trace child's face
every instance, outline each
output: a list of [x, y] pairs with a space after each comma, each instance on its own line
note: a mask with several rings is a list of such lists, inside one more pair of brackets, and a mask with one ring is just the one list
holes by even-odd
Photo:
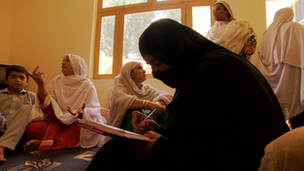
[[6, 80], [6, 85], [7, 83], [11, 92], [16, 93], [20, 92], [28, 83], [28, 82], [27, 78], [25, 74], [21, 72], [12, 71]]

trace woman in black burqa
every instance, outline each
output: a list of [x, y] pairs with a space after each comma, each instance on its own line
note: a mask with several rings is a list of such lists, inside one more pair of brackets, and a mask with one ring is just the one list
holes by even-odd
[[[151, 138], [150, 143], [119, 140], [111, 140], [102, 147], [93, 159], [87, 170], [193, 170], [257, 170], [264, 153], [264, 147], [270, 142], [289, 130], [276, 97], [268, 83], [256, 68], [248, 61], [222, 47], [211, 42], [195, 31], [190, 28], [170, 19], [161, 19], [154, 22], [144, 31], [139, 40], [139, 49], [146, 62], [152, 66], [153, 76], [176, 90], [173, 100], [167, 107], [168, 117], [164, 124], [159, 125], [152, 121], [141, 122], [141, 128], [136, 131]], [[145, 116], [139, 113], [133, 113], [134, 118], [131, 123], [136, 127]]]

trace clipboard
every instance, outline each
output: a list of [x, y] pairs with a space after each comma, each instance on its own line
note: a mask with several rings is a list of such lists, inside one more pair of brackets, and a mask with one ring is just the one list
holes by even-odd
[[150, 140], [150, 138], [143, 135], [132, 132], [116, 127], [105, 124], [93, 122], [88, 120], [80, 119], [79, 118], [76, 120], [76, 124], [79, 126], [89, 130], [93, 131], [102, 135], [117, 139], [127, 139], [134, 140], [145, 141], [149, 142]]

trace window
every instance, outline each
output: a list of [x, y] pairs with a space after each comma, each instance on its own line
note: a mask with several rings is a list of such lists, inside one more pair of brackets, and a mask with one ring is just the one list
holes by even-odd
[[102, 8], [107, 8], [121, 6], [129, 5], [134, 4], [145, 3], [148, 1], [146, 0], [103, 0], [102, 3]]
[[205, 36], [212, 24], [211, 15], [211, 9], [216, 0], [99, 0], [97, 21], [95, 50], [94, 55], [94, 79], [111, 79], [120, 73], [120, 69], [122, 65], [130, 61], [135, 60], [141, 62], [148, 74], [148, 78], [152, 78], [150, 66], [145, 63], [140, 54], [138, 47], [138, 40], [143, 31], [154, 21], [163, 18], [170, 18], [191, 27], [200, 33]]
[[294, 1], [292, 5], [293, 5], [293, 8], [295, 16], [295, 22], [298, 22], [304, 26], [304, 0], [298, 0]]
[[289, 8], [293, 9], [295, 16], [294, 15], [294, 20], [295, 22], [299, 22], [300, 24], [304, 25], [304, 0], [283, 0], [277, 1], [270, 0], [266, 1], [266, 7], [267, 23], [267, 27], [272, 23], [275, 13], [279, 10], [286, 7], [291, 7]]

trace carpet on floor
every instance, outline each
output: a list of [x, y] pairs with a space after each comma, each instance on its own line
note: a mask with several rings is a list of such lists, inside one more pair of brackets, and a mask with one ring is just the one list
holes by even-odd
[[70, 148], [57, 150], [53, 150], [49, 152], [37, 154], [33, 154], [25, 153], [21, 151], [17, 151], [10, 154], [6, 156], [7, 161], [0, 166], [0, 171], [84, 171], [90, 163], [91, 160], [100, 148], [98, 147], [88, 149], [76, 148]]

